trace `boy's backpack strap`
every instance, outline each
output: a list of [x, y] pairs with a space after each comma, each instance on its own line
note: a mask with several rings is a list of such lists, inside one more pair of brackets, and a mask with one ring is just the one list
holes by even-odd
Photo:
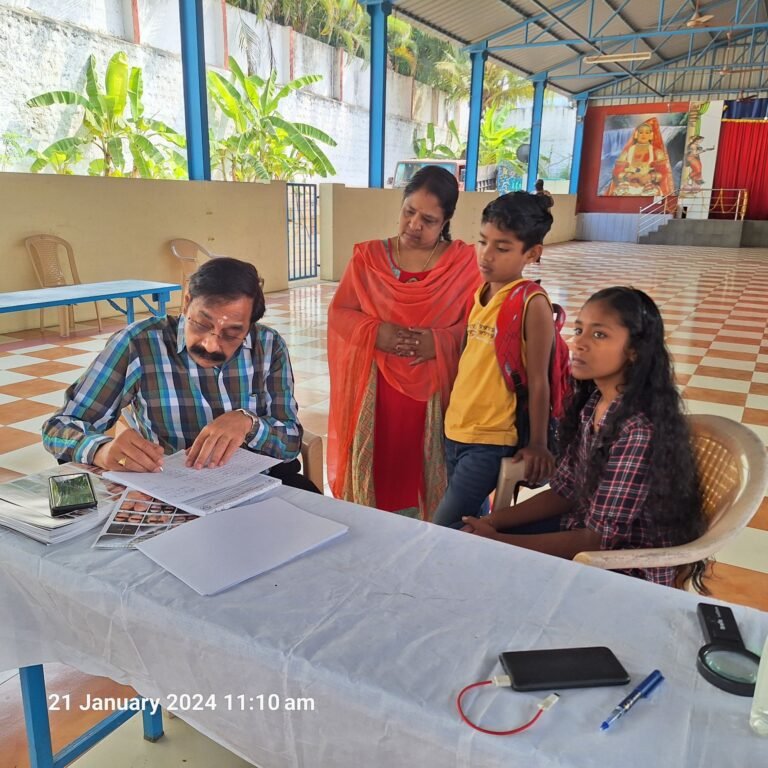
[[507, 387], [521, 398], [525, 396], [527, 384], [527, 376], [523, 359], [522, 346], [524, 335], [523, 319], [528, 301], [537, 294], [542, 294], [549, 300], [547, 293], [538, 283], [530, 280], [523, 280], [513, 288], [502, 305], [497, 318], [495, 344], [497, 360]]

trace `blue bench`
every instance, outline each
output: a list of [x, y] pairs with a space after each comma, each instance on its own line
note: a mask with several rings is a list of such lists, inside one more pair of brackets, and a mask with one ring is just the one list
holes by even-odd
[[[11, 312], [39, 309], [47, 307], [67, 307], [73, 305], [105, 300], [126, 318], [128, 324], [134, 322], [134, 299], [138, 298], [152, 314], [158, 317], [165, 316], [167, 304], [172, 291], [181, 290], [181, 286], [176, 284], [139, 280], [118, 280], [102, 282], [43, 288], [32, 290], [0, 293], [0, 314]], [[60, 315], [60, 331], [62, 336], [69, 336], [69, 314], [65, 309]], [[156, 309], [146, 300], [147, 295], [157, 304]], [[119, 299], [125, 299], [125, 309], [115, 302]]]

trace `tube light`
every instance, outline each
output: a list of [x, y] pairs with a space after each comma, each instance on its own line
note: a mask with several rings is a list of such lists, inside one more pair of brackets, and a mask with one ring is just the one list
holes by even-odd
[[615, 63], [619, 63], [649, 60], [652, 55], [650, 51], [644, 52], [634, 52], [585, 56], [583, 60], [586, 64]]

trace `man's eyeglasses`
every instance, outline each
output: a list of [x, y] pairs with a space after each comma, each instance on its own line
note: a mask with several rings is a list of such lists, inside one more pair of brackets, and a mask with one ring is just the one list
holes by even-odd
[[213, 327], [199, 322], [186, 315], [186, 320], [190, 325], [193, 331], [202, 335], [211, 335], [218, 338], [221, 342], [229, 344], [238, 343], [242, 342], [248, 336], [248, 331], [244, 334], [232, 331], [225, 330], [221, 333], [216, 333]]

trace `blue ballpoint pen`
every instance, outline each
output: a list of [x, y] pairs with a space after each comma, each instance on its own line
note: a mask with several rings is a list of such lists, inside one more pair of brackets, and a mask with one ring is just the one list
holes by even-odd
[[654, 670], [625, 698], [618, 704], [611, 714], [600, 726], [601, 730], [606, 730], [617, 720], [630, 710], [639, 699], [646, 697], [665, 679], [659, 670]]

